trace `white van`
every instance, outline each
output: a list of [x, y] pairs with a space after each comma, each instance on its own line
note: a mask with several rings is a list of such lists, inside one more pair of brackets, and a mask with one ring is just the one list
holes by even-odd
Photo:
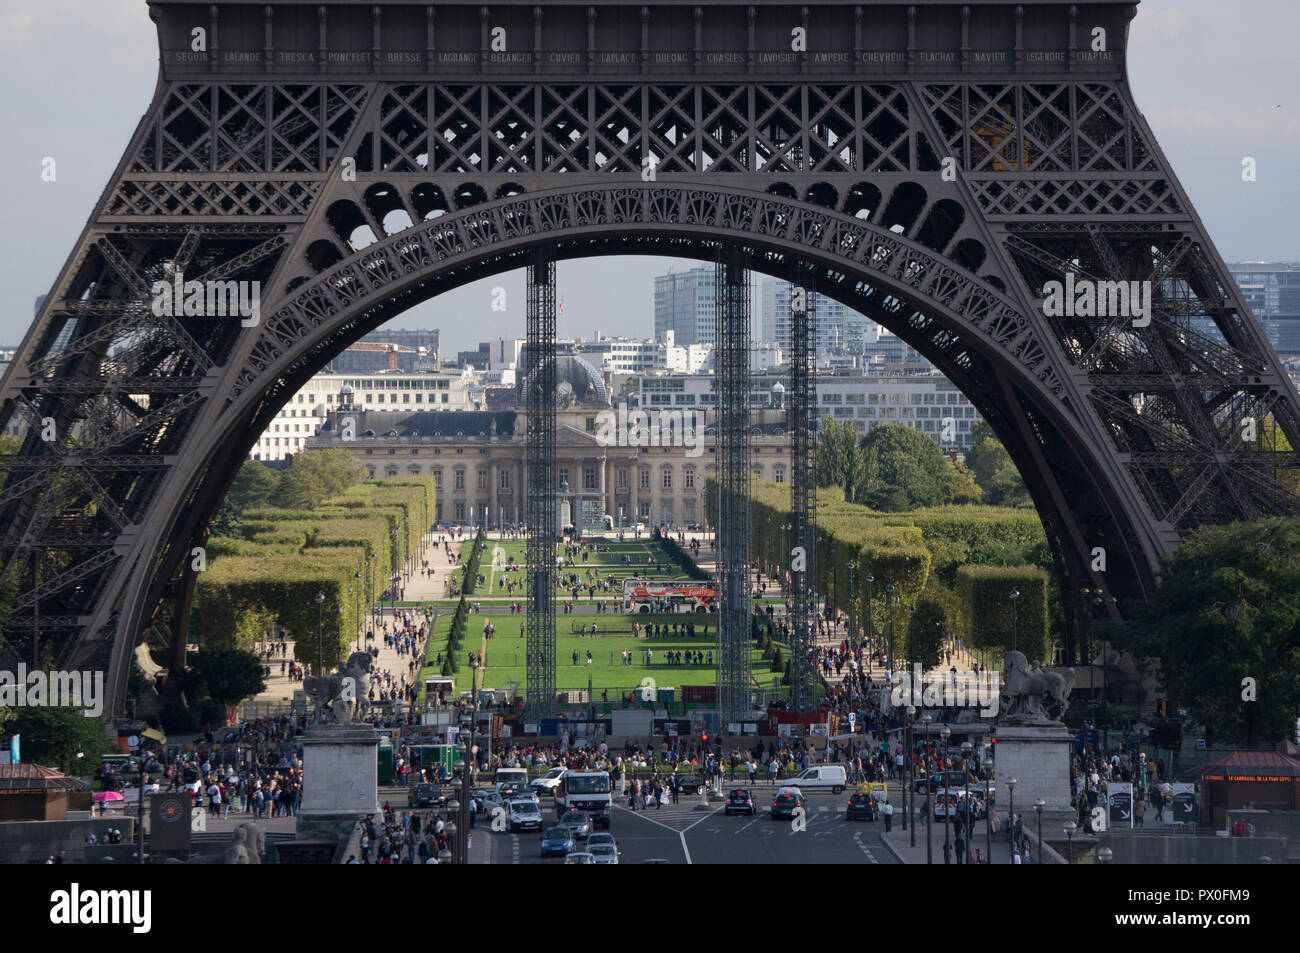
[[529, 790], [528, 774], [526, 769], [520, 768], [499, 768], [495, 775], [495, 790], [499, 795], [503, 784], [512, 783], [517, 787], [518, 791], [523, 792]]
[[831, 764], [811, 767], [794, 777], [783, 782], [787, 786], [798, 787], [805, 793], [812, 790], [829, 790], [835, 794], [841, 794], [847, 785], [847, 777], [846, 770], [843, 765]]

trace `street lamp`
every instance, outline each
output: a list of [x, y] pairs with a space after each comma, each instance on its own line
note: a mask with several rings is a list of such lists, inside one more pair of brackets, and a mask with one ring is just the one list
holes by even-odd
[[906, 744], [903, 801], [903, 817], [904, 829], [909, 831], [909, 839], [911, 848], [916, 846], [916, 825], [914, 817], [909, 830], [908, 826], [908, 814], [914, 812], [914, 794], [911, 781], [914, 774], [913, 763], [913, 722], [916, 712], [915, 706], [909, 705], [906, 709], [907, 718], [906, 729]]
[[318, 592], [315, 598], [318, 608], [318, 649], [317, 666], [315, 674], [318, 677], [323, 675], [323, 605], [325, 598], [323, 593]]
[[1113, 859], [1113, 851], [1107, 846], [1102, 846], [1097, 852], [1097, 858], [1099, 862], [1104, 865], [1107, 865], [1111, 863]]
[[1042, 818], [1042, 814], [1046, 804], [1045, 800], [1040, 797], [1035, 800], [1033, 806], [1035, 812], [1037, 816], [1037, 832], [1039, 844], [1039, 864], [1043, 862]]
[[950, 766], [947, 760], [948, 741], [951, 734], [950, 728], [944, 723], [939, 732], [945, 758], [945, 781], [944, 792], [945, 796], [944, 811], [944, 864], [949, 865], [951, 847], [950, 834], [951, 791], [948, 784], [948, 779], [951, 773]]
[[1012, 862], [1014, 862], [1015, 846], [1015, 824], [1014, 801], [1014, 789], [1019, 780], [1015, 778], [1011, 778], [1006, 782], [1009, 794], [1009, 814], [1008, 819], [1009, 841], [1012, 846]]
[[892, 676], [893, 668], [894, 634], [894, 622], [892, 612], [892, 596], [895, 590], [895, 585], [891, 582], [885, 586], [886, 594], [887, 621], [889, 628], [887, 674], [887, 679]]
[[[932, 783], [932, 773], [927, 767], [925, 809], [926, 831], [926, 848], [927, 864], [932, 864], [932, 849], [931, 830], [932, 826], [930, 812], [930, 799]], [[928, 755], [930, 726], [933, 720], [933, 716], [927, 712], [921, 718], [925, 731], [925, 748]]]
[[462, 777], [462, 793], [460, 806], [460, 829], [463, 833], [463, 839], [457, 840], [460, 863], [468, 863], [469, 816], [468, 816], [475, 759], [473, 740], [474, 729], [477, 718], [477, 653], [471, 653], [470, 662], [471, 686], [471, 705], [467, 720], [462, 711], [462, 724], [464, 740], [464, 755]]
[[1073, 820], [1065, 822], [1062, 829], [1067, 837], [1067, 863], [1072, 865], [1072, 838], [1077, 829], [1076, 823]]
[[[142, 743], [140, 749], [140, 785], [138, 807], [138, 863], [144, 864], [145, 852], [145, 793], [148, 773], [155, 773], [163, 770], [163, 765], [156, 760], [153, 755], [145, 750]], [[83, 753], [79, 751], [78, 758], [82, 757]]]
[[848, 563], [849, 581], [849, 639], [850, 643], [854, 640], [855, 632], [856, 615], [855, 611], [856, 603], [856, 581], [855, 576], [857, 565], [853, 560]]
[[867, 629], [868, 652], [872, 651], [874, 647], [872, 644], [874, 638], [873, 621], [873, 611], [872, 607], [874, 574], [868, 573], [865, 580], [868, 588], [867, 608], [868, 612]]
[[589, 653], [586, 663], [588, 675], [588, 705], [591, 716], [591, 720], [595, 722], [594, 713], [594, 704], [592, 680], [592, 659]]
[[965, 778], [964, 819], [964, 827], [966, 831], [966, 850], [964, 863], [970, 863], [970, 855], [974, 852], [970, 849], [972, 838], [972, 827], [973, 813], [971, 809], [970, 790], [970, 759], [973, 746], [969, 740], [964, 740], [961, 746], [963, 754], [963, 765]]
[[1016, 589], [1012, 589], [1009, 593], [1009, 598], [1011, 602], [1013, 622], [1013, 651], [1017, 651], [1017, 629], [1016, 602], [1021, 594]]

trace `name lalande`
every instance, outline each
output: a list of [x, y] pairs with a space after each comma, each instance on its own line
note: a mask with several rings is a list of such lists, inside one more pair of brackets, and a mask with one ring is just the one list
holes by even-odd
[[596, 416], [596, 442], [602, 446], [651, 447], [687, 446], [686, 457], [703, 456], [704, 438], [703, 414], [697, 410], [661, 409], [656, 413], [635, 409], [629, 412], [626, 402], [620, 402], [617, 413], [607, 409]]
[[103, 671], [60, 671], [28, 670], [24, 663], [20, 663], [16, 672], [0, 669], [0, 707], [65, 707], [84, 708], [85, 717], [98, 717], [103, 713], [104, 675]]
[[990, 672], [967, 673], [959, 678], [949, 671], [925, 677], [921, 664], [916, 664], [913, 672], [897, 672], [891, 678], [891, 705], [896, 708], [911, 706], [929, 708], [978, 707], [983, 717], [995, 717], [1000, 706], [1000, 679], [998, 674]]
[[151, 288], [153, 299], [151, 307], [154, 316], [189, 317], [240, 317], [242, 327], [256, 326], [260, 320], [260, 281], [185, 281], [182, 273], [178, 271], [172, 274], [171, 280], [159, 280], [154, 282]]

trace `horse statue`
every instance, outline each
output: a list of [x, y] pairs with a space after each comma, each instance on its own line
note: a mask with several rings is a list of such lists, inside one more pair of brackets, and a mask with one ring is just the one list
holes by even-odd
[[1024, 654], [1018, 651], [1008, 651], [1005, 656], [1003, 676], [1002, 714], [1014, 720], [1029, 722], [1048, 723], [1052, 720], [1042, 703], [1043, 696], [1049, 696], [1060, 708], [1058, 719], [1069, 709], [1069, 693], [1073, 689], [1075, 674], [1072, 669], [1056, 672], [1046, 670], [1036, 660], [1031, 668]]
[[368, 674], [371, 670], [373, 659], [369, 652], [359, 651], [350, 655], [341, 672], [333, 675], [312, 676], [304, 679], [304, 691], [314, 704], [313, 724], [351, 724], [354, 718], [365, 715], [369, 711], [368, 690]]

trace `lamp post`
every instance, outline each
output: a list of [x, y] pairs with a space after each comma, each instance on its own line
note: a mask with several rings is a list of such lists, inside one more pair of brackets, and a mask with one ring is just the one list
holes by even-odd
[[966, 850], [963, 863], [970, 863], [970, 855], [974, 852], [969, 848], [973, 839], [972, 832], [973, 813], [971, 809], [970, 790], [970, 759], [973, 746], [969, 740], [964, 740], [961, 746], [963, 754], [963, 764], [965, 779], [964, 814], [964, 826], [966, 833]]
[[[931, 830], [932, 826], [930, 812], [930, 799], [932, 783], [931, 773], [927, 770], [926, 796], [925, 803], [926, 835], [926, 848], [927, 864], [932, 864], [932, 841]], [[921, 719], [925, 729], [925, 747], [928, 753], [929, 743], [929, 732], [933, 717], [930, 713], [925, 713]]]
[[[143, 748], [143, 740], [140, 747], [140, 783], [138, 807], [138, 847], [137, 862], [143, 865], [145, 856], [145, 793], [148, 773], [162, 771], [163, 767], [152, 755]], [[78, 757], [83, 757], [83, 753], [79, 752]]]
[[392, 542], [390, 549], [389, 603], [395, 613], [396, 584], [393, 578], [397, 576], [398, 556], [398, 529], [395, 525], [391, 530]]
[[361, 616], [361, 607], [363, 587], [362, 584], [362, 574], [359, 570], [355, 575], [357, 593], [356, 610], [355, 614], [356, 618], [357, 651], [361, 651], [362, 647]]
[[908, 824], [908, 815], [914, 813], [915, 801], [914, 792], [912, 792], [912, 778], [914, 774], [913, 761], [913, 727], [916, 710], [915, 706], [909, 704], [907, 708], [905, 764], [903, 798], [903, 817], [904, 829], [909, 831], [909, 842], [911, 847], [916, 847], [916, 825], [914, 817], [909, 829]]
[[1017, 589], [1012, 589], [1009, 593], [1009, 598], [1011, 602], [1013, 627], [1013, 651], [1017, 650], [1017, 627], [1016, 602], [1020, 595]]
[[1072, 864], [1072, 838], [1077, 829], [1076, 823], [1073, 820], [1065, 822], [1062, 829], [1067, 837], [1067, 864]]
[[986, 800], [986, 852], [988, 863], [992, 864], [991, 816], [993, 811], [994, 793], [992, 782], [992, 772], [986, 770], [984, 779]]
[[894, 632], [894, 622], [892, 612], [892, 596], [895, 590], [894, 584], [891, 582], [885, 586], [887, 619], [889, 629], [888, 644], [887, 679], [892, 676], [893, 668]]
[[1011, 778], [1006, 782], [1009, 793], [1009, 815], [1008, 819], [1009, 841], [1013, 846], [1011, 860], [1014, 861], [1015, 843], [1015, 825], [1014, 802], [1014, 789], [1018, 782], [1017, 778]]
[[868, 656], [875, 647], [872, 643], [876, 638], [875, 628], [872, 624], [871, 598], [872, 596], [871, 584], [876, 581], [876, 577], [869, 572], [867, 574], [867, 650]]
[[469, 816], [469, 807], [476, 755], [474, 751], [473, 739], [477, 710], [477, 674], [478, 662], [476, 653], [471, 653], [470, 665], [471, 685], [471, 704], [467, 725], [462, 712], [462, 727], [468, 729], [463, 731], [465, 756], [463, 764], [459, 830], [464, 833], [457, 840], [459, 863], [468, 864]]
[[943, 747], [945, 762], [944, 774], [945, 778], [944, 793], [945, 797], [944, 810], [944, 864], [949, 865], [951, 848], [950, 833], [950, 815], [952, 810], [951, 799], [952, 793], [948, 784], [948, 779], [951, 773], [950, 765], [947, 760], [948, 743], [951, 733], [950, 729], [945, 723], [940, 729], [939, 734]]
[[848, 640], [851, 644], [855, 634], [856, 614], [855, 610], [856, 606], [856, 581], [855, 577], [857, 565], [855, 561], [848, 562], [849, 582], [849, 625]]
[[369, 582], [367, 612], [371, 619], [370, 630], [373, 631], [375, 624], [374, 604], [376, 595], [375, 590], [375, 572], [377, 560], [376, 552], [370, 551], [367, 563], [369, 570]]
[[1039, 855], [1038, 860], [1040, 864], [1043, 862], [1042, 818], [1042, 814], [1046, 804], [1045, 800], [1040, 797], [1035, 800], [1033, 805], [1037, 818], [1037, 831], [1039, 846]]
[[594, 722], [594, 704], [592, 680], [592, 658], [589, 656], [586, 661], [588, 676], [588, 706], [592, 721]]
[[318, 592], [315, 598], [318, 608], [318, 644], [317, 667], [314, 673], [319, 678], [324, 673], [323, 666], [323, 605], [325, 598], [323, 593]]
[[1097, 860], [1103, 865], [1109, 865], [1113, 859], [1113, 851], [1107, 846], [1102, 846], [1097, 852]]

